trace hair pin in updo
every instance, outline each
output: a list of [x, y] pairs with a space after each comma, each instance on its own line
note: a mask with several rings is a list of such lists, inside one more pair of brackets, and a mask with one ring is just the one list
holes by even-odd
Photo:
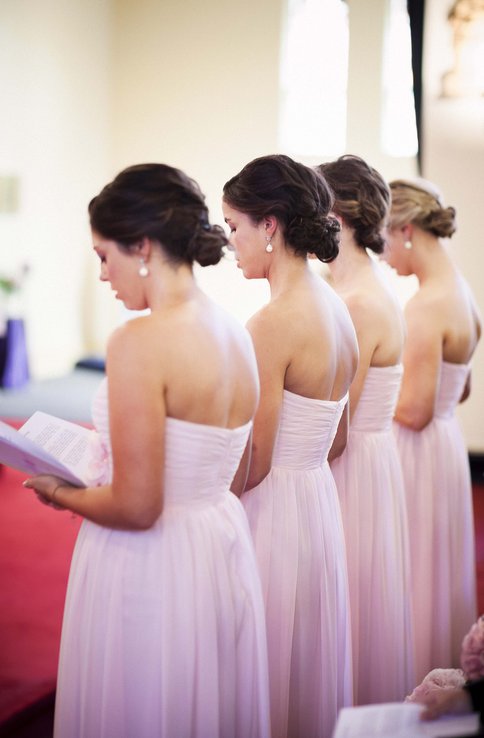
[[325, 229], [327, 233], [337, 233], [341, 231], [341, 225], [339, 221], [335, 218], [330, 218], [327, 222], [325, 226]]

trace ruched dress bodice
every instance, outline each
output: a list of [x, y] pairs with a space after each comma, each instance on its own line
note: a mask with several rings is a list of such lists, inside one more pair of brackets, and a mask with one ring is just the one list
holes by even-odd
[[414, 684], [408, 531], [402, 470], [392, 427], [392, 420], [400, 388], [403, 371], [402, 364], [383, 367], [369, 367], [358, 403], [351, 420], [348, 442], [343, 454], [331, 464], [339, 496], [346, 539], [352, 622], [354, 697], [356, 704], [402, 701]]
[[196, 424], [172, 418], [166, 418], [166, 425], [164, 495], [165, 505], [178, 504], [216, 504], [228, 491], [236, 471], [250, 431], [251, 423], [232, 429]]
[[444, 419], [449, 419], [453, 417], [457, 406], [462, 396], [470, 369], [468, 365], [464, 364], [455, 364], [447, 362], [442, 362], [438, 389], [435, 402], [434, 417]]
[[358, 403], [352, 419], [350, 428], [351, 432], [391, 432], [394, 413], [400, 389], [403, 372], [403, 367], [400, 363], [392, 366], [380, 367], [369, 367]]
[[[164, 507], [183, 504], [192, 505], [215, 504], [222, 495], [227, 494], [244, 450], [251, 427], [251, 423], [232, 429], [194, 423], [188, 421], [167, 417], [166, 424], [164, 475]], [[94, 401], [93, 410], [93, 418], [96, 429], [101, 435], [106, 450], [107, 460], [110, 470], [112, 465], [106, 390], [107, 384], [103, 382]]]
[[326, 461], [337, 430], [343, 409], [347, 401], [347, 396], [338, 402], [318, 400], [301, 396], [288, 391], [284, 390], [282, 407], [277, 435], [273, 453], [272, 468], [277, 467], [296, 470], [310, 469], [319, 467]]
[[307, 736], [330, 738], [340, 708], [351, 704], [351, 643], [345, 546], [339, 505], [334, 481], [327, 460], [347, 398], [335, 402], [312, 399], [284, 391], [270, 473], [261, 483], [243, 495], [241, 499], [247, 513], [255, 545], [265, 605], [269, 660], [272, 736], [279, 738], [299, 738]]
[[[243, 506], [229, 488], [247, 441], [251, 423], [230, 430], [167, 417], [165, 425], [163, 511], [153, 526], [146, 530], [116, 530], [83, 521], [72, 561], [63, 627], [56, 703], [55, 738], [228, 738], [269, 738], [269, 704], [266, 635], [262, 594], [253, 545]], [[109, 433], [107, 384], [103, 381], [93, 407], [94, 422], [103, 442], [106, 483], [110, 481], [112, 465]]]
[[394, 429], [403, 470], [409, 525], [412, 572], [412, 601], [414, 617], [416, 684], [420, 682], [431, 669], [459, 667], [462, 639], [477, 617], [475, 575], [475, 551], [472, 492], [468, 453], [455, 411], [463, 392], [470, 368], [465, 364], [454, 364], [442, 361], [440, 369], [432, 419], [422, 430], [413, 430], [395, 421]]

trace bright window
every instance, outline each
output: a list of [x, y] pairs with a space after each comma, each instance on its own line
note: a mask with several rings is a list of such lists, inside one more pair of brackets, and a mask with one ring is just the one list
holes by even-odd
[[383, 92], [382, 125], [382, 147], [384, 152], [390, 156], [399, 157], [415, 156], [418, 151], [418, 145], [413, 88], [412, 58], [410, 26], [406, 0], [387, 0], [388, 4], [383, 50]]
[[287, 0], [280, 69], [281, 108], [280, 112], [279, 149], [290, 155], [312, 157], [336, 156], [344, 153], [346, 141], [346, 124], [349, 30], [348, 25], [348, 8], [344, 0]]

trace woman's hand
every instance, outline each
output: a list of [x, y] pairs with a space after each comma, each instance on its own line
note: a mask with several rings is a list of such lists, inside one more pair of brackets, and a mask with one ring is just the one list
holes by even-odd
[[46, 505], [53, 507], [54, 509], [61, 510], [65, 509], [63, 506], [56, 503], [55, 498], [57, 492], [61, 487], [66, 488], [73, 487], [68, 482], [52, 475], [38, 475], [23, 482], [23, 486], [27, 488], [33, 489], [36, 494], [39, 501]]
[[432, 720], [447, 714], [463, 714], [472, 712], [472, 704], [468, 692], [463, 688], [454, 688], [430, 691], [421, 701], [425, 708], [421, 714], [421, 720]]

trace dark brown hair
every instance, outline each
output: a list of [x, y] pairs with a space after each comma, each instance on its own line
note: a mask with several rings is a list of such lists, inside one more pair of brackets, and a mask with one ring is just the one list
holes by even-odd
[[383, 253], [385, 242], [382, 231], [386, 223], [391, 199], [389, 186], [377, 170], [370, 166], [360, 157], [353, 155], [345, 155], [332, 162], [321, 164], [317, 168], [326, 178], [335, 196], [334, 212], [343, 218], [347, 225], [353, 229], [356, 242], [363, 249], [368, 248], [378, 254]]
[[314, 170], [283, 155], [269, 155], [254, 159], [224, 185], [223, 192], [224, 200], [232, 207], [249, 216], [257, 224], [270, 215], [276, 217], [282, 229], [285, 241], [297, 254], [304, 255], [312, 253], [323, 262], [332, 261], [338, 255], [340, 226], [337, 220], [329, 215], [333, 202], [333, 196], [324, 178]]
[[223, 229], [219, 226], [209, 224], [205, 199], [197, 183], [180, 170], [163, 164], [142, 164], [126, 168], [89, 203], [88, 210], [92, 229], [105, 238], [115, 241], [121, 249], [130, 250], [145, 236], [159, 243], [173, 262], [192, 264], [195, 260], [202, 266], [218, 263], [223, 255], [223, 247], [228, 243]]

